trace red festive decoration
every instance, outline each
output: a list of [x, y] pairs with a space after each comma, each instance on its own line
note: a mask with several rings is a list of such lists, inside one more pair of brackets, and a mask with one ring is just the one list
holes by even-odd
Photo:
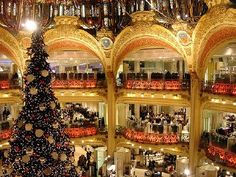
[[[92, 136], [97, 134], [97, 129], [94, 127], [90, 127], [88, 128], [67, 128], [65, 129], [65, 133], [71, 138], [78, 138], [88, 136]], [[6, 130], [1, 132], [0, 133], [0, 140], [4, 140], [9, 139], [12, 133], [12, 130]]]
[[124, 135], [127, 139], [141, 143], [158, 144], [174, 144], [179, 143], [179, 136], [176, 134], [162, 134], [148, 133], [140, 132], [129, 129], [125, 129], [124, 131]]
[[213, 93], [222, 94], [229, 94], [236, 95], [236, 84], [220, 83], [216, 83], [212, 85], [212, 91]]
[[52, 83], [52, 87], [55, 88], [95, 88], [97, 84], [97, 81], [95, 80], [54, 80]]
[[7, 80], [3, 80], [1, 81], [0, 82], [0, 89], [9, 89], [10, 87], [10, 82]]
[[180, 81], [176, 80], [167, 81], [159, 80], [146, 81], [142, 80], [127, 80], [125, 84], [125, 87], [128, 89], [146, 89], [161, 90], [165, 89], [166, 90], [181, 90], [181, 85]]
[[209, 145], [207, 149], [206, 150], [206, 154], [208, 158], [216, 162], [224, 165], [229, 167], [236, 168], [236, 154], [232, 152], [224, 150], [224, 149], [218, 147], [212, 146], [214, 145]]

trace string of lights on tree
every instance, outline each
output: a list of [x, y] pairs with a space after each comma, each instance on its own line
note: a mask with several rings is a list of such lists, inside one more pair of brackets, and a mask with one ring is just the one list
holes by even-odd
[[14, 124], [12, 135], [9, 141], [11, 148], [3, 153], [6, 159], [4, 167], [4, 176], [30, 177], [37, 176], [45, 176], [58, 177], [63, 176], [74, 177], [78, 176], [75, 168], [73, 164], [74, 160], [74, 147], [65, 133], [61, 120], [60, 111], [60, 107], [58, 101], [55, 97], [51, 87], [51, 75], [52, 73], [49, 64], [46, 60], [48, 55], [44, 49], [45, 45], [43, 39], [43, 32], [39, 30], [33, 33], [31, 46], [28, 50], [28, 54], [30, 57], [27, 68], [24, 74], [25, 85], [24, 94], [24, 104], [23, 108]]

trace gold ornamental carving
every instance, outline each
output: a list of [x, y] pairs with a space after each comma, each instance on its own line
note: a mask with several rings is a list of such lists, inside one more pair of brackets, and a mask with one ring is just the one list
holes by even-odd
[[236, 9], [229, 8], [228, 6], [222, 5], [218, 5], [209, 10], [209, 12], [201, 18], [196, 27], [193, 33], [192, 58], [194, 58], [194, 67], [198, 72], [199, 76], [203, 77], [206, 68], [207, 62], [213, 50], [222, 43], [226, 42], [227, 40], [229, 41], [236, 37]]
[[[72, 17], [70, 18], [68, 17], [63, 16], [59, 18], [54, 19], [56, 20], [56, 28], [54, 29], [48, 30], [45, 34], [45, 43], [47, 44], [49, 53], [53, 51], [63, 50], [67, 49], [76, 50], [86, 50], [100, 59], [104, 66], [106, 66], [105, 61], [105, 55], [103, 50], [101, 46], [97, 40], [91, 35], [85, 31], [80, 29], [79, 30], [77, 25], [79, 24], [77, 17]], [[69, 18], [69, 21], [66, 20]]]
[[[118, 68], [120, 63], [126, 56], [126, 55], [130, 53], [138, 50], [142, 48], [154, 47], [158, 46], [162, 46], [173, 49], [174, 50], [178, 52], [182, 55], [185, 60], [187, 55], [187, 54], [182, 45], [178, 42], [175, 34], [174, 34], [169, 30], [159, 25], [153, 23], [151, 19], [150, 21], [148, 18], [144, 18], [147, 13], [148, 12], [140, 12], [135, 16], [133, 16], [139, 20], [134, 20], [134, 21], [133, 25], [126, 28], [117, 36], [114, 45], [112, 52], [112, 63], [114, 70], [115, 73]], [[148, 19], [147, 22], [143, 19]], [[141, 14], [144, 13], [143, 17]]]
[[10, 33], [6, 30], [2, 28], [0, 28], [0, 35], [1, 33], [0, 44], [1, 52], [8, 56], [19, 68], [22, 72], [23, 71], [24, 65], [24, 60], [23, 53], [21, 49], [20, 44], [17, 40], [17, 38], [15, 37]]

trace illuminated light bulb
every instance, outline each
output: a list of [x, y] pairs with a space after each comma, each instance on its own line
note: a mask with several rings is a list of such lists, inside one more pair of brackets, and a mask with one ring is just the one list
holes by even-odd
[[224, 100], [222, 100], [222, 104], [226, 104], [226, 101]]
[[148, 149], [151, 150], [151, 148]]
[[144, 94], [142, 92], [141, 97], [144, 97]]
[[82, 140], [82, 143], [84, 143], [84, 140]]
[[9, 97], [9, 94], [3, 94], [3, 97]]
[[75, 94], [76, 93], [72, 92], [72, 96], [75, 96]]
[[151, 97], [154, 98], [154, 94], [152, 94]]
[[64, 96], [64, 92], [61, 92], [61, 96]]
[[132, 147], [134, 147], [134, 144], [132, 144]]
[[83, 96], [85, 96], [85, 93], [82, 93]]
[[178, 95], [174, 95], [173, 97], [174, 99], [178, 99]]
[[72, 144], [74, 144], [74, 141], [72, 141]]
[[215, 102], [215, 99], [213, 98], [212, 97], [211, 102]]
[[139, 146], [140, 149], [143, 147]]
[[164, 149], [162, 148], [159, 150], [164, 151]]
[[35, 32], [33, 31], [37, 30], [37, 23], [35, 21], [31, 20], [25, 20], [27, 21], [23, 24], [22, 25], [25, 29], [31, 32]]
[[236, 101], [232, 103], [234, 104], [232, 105], [236, 106]]
[[165, 98], [166, 98], [166, 95], [164, 93], [162, 97]]
[[189, 174], [190, 176], [190, 170], [189, 169], [185, 169], [184, 172], [184, 174], [188, 176]]

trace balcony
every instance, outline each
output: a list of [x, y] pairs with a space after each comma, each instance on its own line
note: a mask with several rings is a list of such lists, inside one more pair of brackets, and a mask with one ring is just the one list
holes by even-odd
[[181, 80], [178, 73], [174, 73], [170, 74], [171, 73], [166, 74], [160, 73], [151, 73], [150, 76], [151, 76], [149, 80], [148, 76], [148, 73], [130, 73], [124, 74], [126, 73], [120, 73], [118, 78], [117, 81], [117, 87], [120, 88], [131, 89], [144, 90], [159, 90], [178, 91], [182, 91], [189, 90], [190, 86], [190, 78], [189, 74], [185, 74], [185, 77]]
[[93, 73], [68, 73], [70, 74], [64, 73], [57, 73], [53, 76], [54, 78], [52, 82], [52, 88], [56, 89], [60, 88], [61, 89], [83, 89], [100, 88], [104, 88], [106, 85], [105, 73], [98, 73], [97, 74]]
[[228, 167], [236, 168], [236, 157], [235, 138], [233, 137], [228, 138], [224, 136], [217, 133], [208, 133], [204, 132], [202, 136], [200, 145], [205, 151], [207, 157], [213, 161], [220, 164], [224, 165]]
[[18, 76], [17, 75], [13, 75], [11, 78], [9, 75], [9, 73], [1, 73], [0, 76], [0, 90], [11, 89], [17, 89], [21, 88], [21, 85], [18, 79]]
[[236, 95], [236, 83], [226, 82], [223, 81], [219, 82], [206, 82], [202, 84], [202, 91], [208, 93], [223, 95], [234, 96]]

